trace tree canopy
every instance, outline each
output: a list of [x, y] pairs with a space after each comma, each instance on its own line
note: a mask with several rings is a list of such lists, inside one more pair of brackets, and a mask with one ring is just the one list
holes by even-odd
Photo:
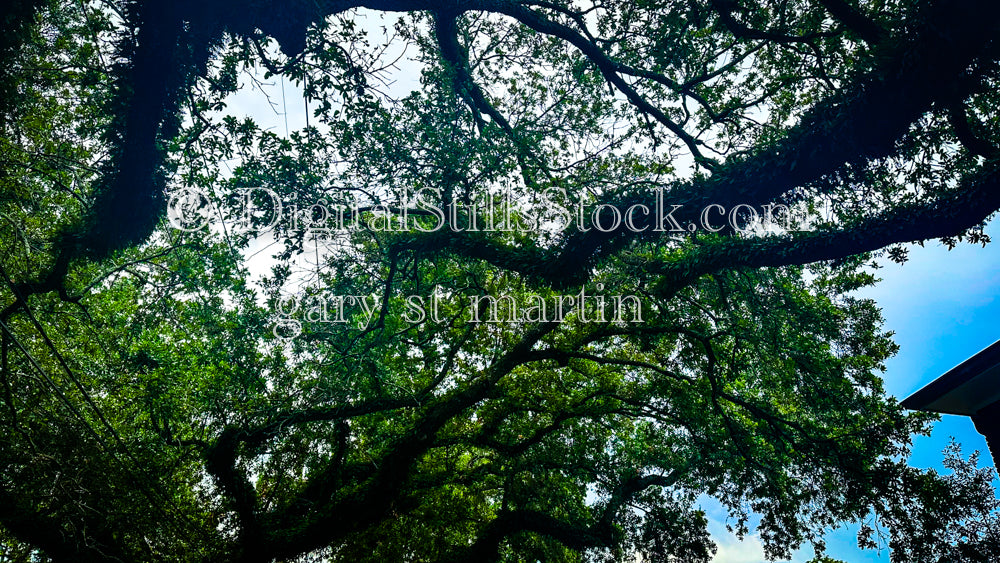
[[[3, 6], [0, 51], [0, 348], [0, 550], [16, 561], [710, 561], [715, 551], [701, 502], [711, 497], [728, 509], [736, 533], [757, 532], [772, 559], [810, 544], [823, 562], [826, 531], [860, 522], [859, 546], [891, 548], [894, 561], [994, 561], [1000, 544], [993, 476], [954, 448], [946, 452], [947, 475], [906, 465], [912, 435], [928, 432], [933, 416], [905, 411], [885, 392], [880, 373], [896, 350], [875, 303], [854, 293], [875, 282], [873, 260], [906, 260], [906, 243], [940, 239], [950, 244], [989, 242], [981, 227], [1000, 207], [999, 6], [987, 0], [665, 0], [598, 2], [516, 0], [249, 2], [15, 0]], [[272, 79], [304, 92], [308, 126], [281, 134], [231, 110], [238, 90]]]

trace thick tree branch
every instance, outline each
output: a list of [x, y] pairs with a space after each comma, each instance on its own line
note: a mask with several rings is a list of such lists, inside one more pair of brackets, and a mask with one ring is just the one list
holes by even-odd
[[844, 0], [819, 0], [829, 13], [868, 43], [873, 45], [881, 42], [887, 35], [886, 31], [876, 22]]
[[0, 484], [0, 519], [5, 529], [20, 540], [40, 549], [47, 556], [57, 563], [86, 563], [117, 562], [122, 563], [132, 560], [127, 554], [119, 549], [117, 541], [105, 530], [88, 530], [88, 537], [84, 538], [70, 532], [62, 521], [56, 517], [43, 515], [38, 506], [32, 506], [30, 502]]
[[[303, 551], [323, 546], [357, 531], [365, 529], [384, 518], [402, 498], [403, 484], [410, 476], [416, 461], [436, 444], [439, 430], [460, 413], [487, 397], [497, 382], [518, 366], [532, 360], [530, 351], [541, 338], [558, 327], [557, 323], [547, 323], [527, 331], [518, 343], [514, 345], [478, 378], [430, 402], [419, 410], [411, 427], [385, 448], [385, 454], [372, 464], [373, 468], [364, 479], [358, 480], [353, 492], [345, 497], [317, 505], [314, 499], [302, 498], [292, 503], [293, 508], [266, 516], [268, 534], [261, 545], [254, 548], [272, 558], [290, 557]], [[303, 518], [297, 507], [304, 502], [314, 507], [308, 516]]]
[[996, 156], [999, 149], [980, 137], [973, 129], [973, 125], [970, 120], [962, 104], [957, 103], [951, 106], [948, 111], [948, 118], [959, 141], [972, 154], [986, 158], [991, 158]]
[[817, 39], [830, 36], [830, 33], [815, 33], [805, 36], [794, 36], [776, 32], [753, 29], [738, 21], [733, 14], [737, 6], [733, 0], [711, 0], [712, 5], [722, 22], [731, 33], [738, 38], [763, 40], [780, 44], [797, 43], [804, 43], [810, 45]]
[[[678, 183], [665, 190], [667, 203], [684, 206], [674, 215], [681, 225], [697, 221], [701, 211], [711, 204], [730, 209], [741, 204], [761, 207], [779, 200], [785, 194], [834, 172], [846, 163], [881, 158], [894, 153], [897, 141], [919, 117], [943, 100], [961, 99], [983, 87], [981, 80], [967, 75], [967, 68], [979, 58], [996, 56], [996, 45], [991, 42], [1000, 26], [1000, 18], [984, 18], [982, 13], [990, 10], [979, 0], [967, 0], [959, 4], [936, 4], [915, 18], [926, 23], [910, 40], [887, 46], [880, 56], [881, 64], [844, 91], [821, 102], [807, 112], [783, 140], [747, 158], [730, 160], [708, 178]], [[489, 262], [565, 289], [586, 281], [592, 263], [637, 239], [658, 237], [650, 216], [636, 215], [637, 234], [623, 224], [617, 230], [605, 231], [570, 232], [557, 250], [542, 250], [526, 245], [514, 248], [490, 240], [478, 233], [453, 233], [445, 231], [400, 239], [397, 249], [447, 250]], [[613, 195], [602, 201], [623, 210], [636, 203], [655, 210], [656, 198], [648, 193], [635, 195]]]
[[662, 276], [657, 291], [664, 295], [672, 295], [701, 276], [726, 269], [776, 267], [825, 261], [869, 252], [895, 244], [955, 236], [981, 223], [1000, 208], [1000, 170], [993, 168], [969, 179], [958, 189], [931, 202], [900, 207], [850, 226], [831, 231], [822, 231], [792, 236], [741, 239], [731, 238], [693, 250], [676, 262], [651, 264], [646, 268]]

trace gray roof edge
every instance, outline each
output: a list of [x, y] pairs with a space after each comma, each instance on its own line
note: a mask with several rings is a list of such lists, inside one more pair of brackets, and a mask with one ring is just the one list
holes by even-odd
[[1000, 340], [998, 340], [917, 391], [902, 401], [900, 406], [913, 410], [922, 410], [942, 396], [966, 383], [995, 365], [1000, 364]]

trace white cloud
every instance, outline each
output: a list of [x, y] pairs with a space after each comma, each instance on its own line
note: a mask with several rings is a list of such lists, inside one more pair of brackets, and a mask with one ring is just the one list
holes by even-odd
[[718, 547], [718, 551], [713, 559], [713, 563], [762, 563], [766, 561], [762, 545], [758, 537], [754, 535], [745, 536], [742, 541], [732, 534], [727, 534], [723, 537], [713, 536]]

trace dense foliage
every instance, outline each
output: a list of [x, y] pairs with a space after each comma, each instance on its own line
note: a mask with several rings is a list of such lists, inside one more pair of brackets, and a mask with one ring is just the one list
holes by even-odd
[[[993, 561], [1000, 543], [992, 476], [952, 449], [946, 455], [947, 476], [906, 466], [911, 435], [928, 431], [932, 416], [905, 411], [882, 388], [883, 361], [896, 351], [875, 304], [852, 293], [875, 281], [868, 266], [875, 259], [905, 260], [905, 242], [988, 243], [980, 227], [1000, 207], [997, 6], [987, 0], [663, 0], [593, 3], [557, 0], [237, 2], [11, 1], [1, 14], [0, 257], [0, 550], [12, 561], [155, 561], [710, 561], [715, 551], [700, 503], [709, 496], [729, 509], [736, 532], [756, 531], [773, 559], [810, 544], [824, 562], [824, 533], [846, 523], [861, 523], [860, 546], [892, 548], [894, 561]], [[305, 92], [309, 125], [289, 132], [271, 131], [233, 108], [240, 86], [276, 80]], [[759, 229], [747, 214], [778, 204], [803, 211], [808, 230]], [[655, 222], [658, 205], [672, 220]]]

